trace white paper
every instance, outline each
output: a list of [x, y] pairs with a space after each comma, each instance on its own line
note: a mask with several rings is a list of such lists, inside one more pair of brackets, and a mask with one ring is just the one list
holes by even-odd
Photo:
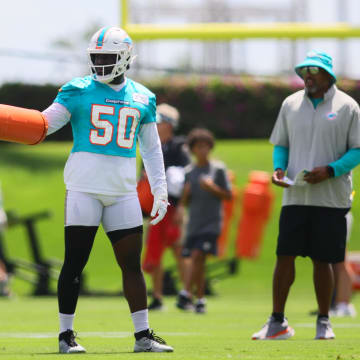
[[296, 175], [294, 180], [291, 179], [285, 176], [282, 181], [291, 186], [303, 186], [307, 185], [307, 183], [304, 179], [304, 177], [309, 171], [304, 169], [304, 170], [301, 171]]

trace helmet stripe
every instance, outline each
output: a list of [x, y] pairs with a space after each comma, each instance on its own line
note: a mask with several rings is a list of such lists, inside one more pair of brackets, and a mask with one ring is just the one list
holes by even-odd
[[111, 28], [109, 27], [105, 27], [101, 30], [96, 43], [96, 49], [101, 49], [103, 45], [104, 40], [106, 32]]

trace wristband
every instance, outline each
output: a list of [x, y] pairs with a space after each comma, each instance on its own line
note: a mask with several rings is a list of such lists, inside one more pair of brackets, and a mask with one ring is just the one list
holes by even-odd
[[328, 165], [326, 167], [327, 172], [329, 176], [329, 178], [331, 178], [335, 177], [335, 175], [334, 168], [332, 166]]

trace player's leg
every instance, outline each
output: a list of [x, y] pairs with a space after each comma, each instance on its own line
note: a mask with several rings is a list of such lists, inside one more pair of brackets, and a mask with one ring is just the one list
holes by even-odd
[[346, 236], [347, 228], [345, 216], [348, 210], [344, 209], [319, 207], [311, 209], [312, 217], [311, 257], [313, 261], [314, 269], [313, 279], [318, 306], [317, 328], [315, 339], [333, 339], [335, 336], [329, 320], [329, 312], [331, 304], [331, 299], [334, 287], [334, 276], [331, 264], [340, 263], [344, 261], [345, 256]]
[[149, 306], [149, 310], [161, 310], [163, 306], [162, 302], [163, 280], [163, 270], [161, 262], [162, 257], [165, 249], [164, 239], [164, 226], [163, 221], [165, 220], [166, 216], [159, 224], [155, 225], [149, 225], [148, 229], [146, 245], [145, 254], [143, 262], [143, 267], [144, 271], [150, 274], [152, 280], [153, 298], [152, 302]]
[[182, 250], [182, 246], [180, 242], [181, 241], [177, 241], [171, 245], [171, 249], [175, 260], [176, 261], [177, 269], [180, 281], [182, 282], [180, 283], [184, 283], [185, 270], [184, 259], [181, 254]]
[[159, 310], [163, 309], [163, 286], [164, 272], [162, 264], [160, 262], [160, 264], [154, 267], [152, 273], [151, 272], [152, 284], [153, 288], [152, 293], [153, 300], [149, 306], [149, 310]]
[[335, 264], [333, 264], [333, 268], [335, 280], [335, 286], [336, 290], [335, 295], [335, 308], [330, 310], [330, 315], [340, 317], [347, 316], [356, 317], [356, 311], [354, 306], [351, 302], [352, 290], [352, 283], [351, 270], [346, 262], [342, 262]]
[[73, 328], [73, 324], [76, 306], [79, 294], [81, 274], [88, 260], [101, 217], [102, 205], [89, 194], [69, 191], [66, 196], [65, 213], [65, 256], [58, 282], [58, 298], [60, 323], [59, 346], [60, 353], [70, 353], [85, 352], [85, 349], [80, 345], [76, 343]]
[[174, 258], [176, 262], [178, 274], [182, 285], [184, 282], [184, 271], [185, 273], [184, 265], [184, 259], [182, 256], [182, 244], [181, 239], [182, 229], [182, 225], [178, 224], [176, 217], [177, 207], [173, 206], [169, 206], [167, 215], [169, 220], [167, 225], [166, 240], [167, 245], [171, 248]]
[[190, 311], [194, 310], [194, 306], [192, 300], [193, 285], [192, 281], [193, 263], [191, 255], [194, 248], [195, 241], [194, 237], [188, 236], [183, 247], [182, 246], [182, 251], [181, 255], [183, 259], [183, 267], [184, 275], [183, 288], [179, 292], [177, 298], [176, 305], [179, 309], [183, 310]]
[[[357, 313], [354, 306], [351, 302], [352, 290], [352, 274], [351, 267], [344, 261], [333, 265], [334, 276], [335, 280], [335, 289], [333, 295], [333, 299], [334, 303], [332, 303], [330, 311], [330, 316], [336, 316], [340, 317], [347, 316], [355, 317]], [[351, 233], [353, 221], [353, 217], [351, 211], [346, 214], [347, 229], [347, 233], [346, 240], [348, 245]]]
[[167, 345], [162, 339], [158, 337], [149, 329], [146, 287], [145, 282], [141, 267], [142, 235], [143, 231], [142, 224], [142, 215], [139, 202], [137, 196], [124, 196], [119, 198], [111, 205], [105, 207], [102, 221], [105, 230], [112, 244], [115, 256], [118, 264], [122, 271], [123, 283], [123, 291], [128, 302], [135, 330], [135, 343], [134, 352], [141, 352], [146, 351], [155, 352], [170, 352], [174, 349]]

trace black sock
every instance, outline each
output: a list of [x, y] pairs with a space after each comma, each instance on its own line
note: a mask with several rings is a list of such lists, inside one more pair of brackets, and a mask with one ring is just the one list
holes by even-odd
[[65, 314], [71, 314], [75, 313], [76, 306], [79, 294], [80, 286], [80, 280], [82, 271], [86, 264], [92, 247], [98, 226], [65, 226], [65, 258], [58, 281], [58, 294], [59, 312]]
[[317, 319], [324, 318], [329, 319], [329, 318], [328, 314], [321, 314], [319, 313], [317, 317]]
[[141, 331], [140, 332], [134, 333], [134, 335], [136, 339], [137, 340], [138, 340], [144, 337], [148, 337], [148, 336], [150, 333], [149, 329]]
[[284, 320], [284, 313], [280, 313], [274, 312], [273, 311], [272, 316], [275, 320], [275, 321], [279, 322], [283, 322]]

